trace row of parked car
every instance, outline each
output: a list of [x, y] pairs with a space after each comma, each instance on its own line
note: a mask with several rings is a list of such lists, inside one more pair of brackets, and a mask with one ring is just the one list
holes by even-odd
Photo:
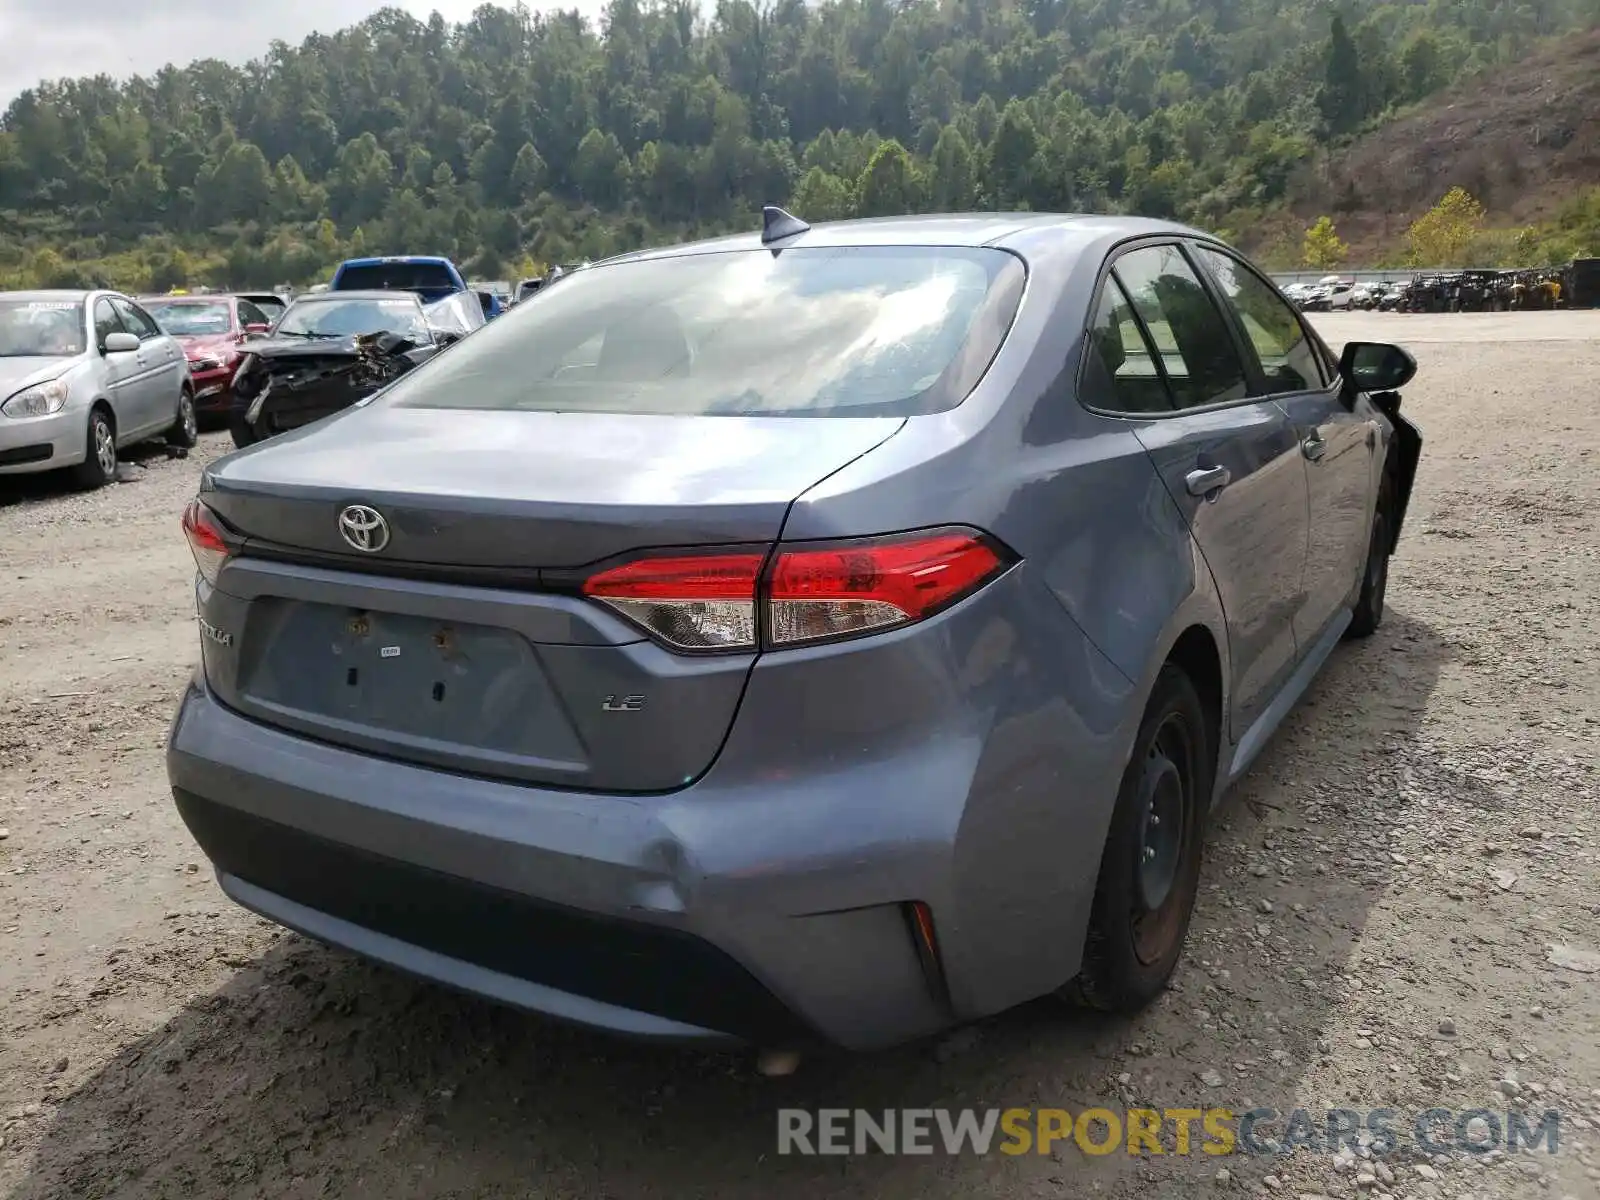
[[133, 297], [108, 289], [0, 293], [0, 475], [66, 470], [85, 488], [114, 479], [121, 449], [160, 436], [176, 447], [193, 446], [202, 423], [226, 423], [239, 447], [306, 424], [355, 403], [497, 316], [504, 306], [483, 299], [445, 258], [394, 257], [354, 260], [341, 264], [330, 284], [291, 299], [272, 292], [207, 293]]
[[1352, 278], [1329, 275], [1313, 283], [1292, 283], [1283, 288], [1284, 294], [1304, 312], [1324, 312], [1350, 309], [1413, 312], [1508, 311], [1600, 306], [1600, 259], [1578, 259], [1560, 268], [1510, 269], [1478, 269], [1421, 274], [1409, 279], [1358, 282]]

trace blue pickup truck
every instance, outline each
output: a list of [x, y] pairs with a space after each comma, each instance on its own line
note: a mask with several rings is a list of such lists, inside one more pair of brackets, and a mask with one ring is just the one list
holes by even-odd
[[[447, 258], [436, 256], [388, 256], [345, 260], [336, 270], [330, 287], [332, 291], [357, 290], [398, 290], [415, 292], [427, 305], [458, 293], [472, 291], [455, 265]], [[500, 314], [501, 304], [491, 292], [476, 291], [484, 317], [490, 319]]]

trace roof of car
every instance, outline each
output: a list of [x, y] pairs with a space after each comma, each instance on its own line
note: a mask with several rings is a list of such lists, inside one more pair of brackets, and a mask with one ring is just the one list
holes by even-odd
[[421, 298], [414, 292], [402, 289], [353, 289], [313, 293], [309, 292], [295, 298], [296, 302], [303, 301], [393, 300], [402, 300], [409, 299], [421, 305]]
[[[1206, 235], [1201, 231], [1169, 221], [1131, 216], [1021, 212], [936, 214], [858, 219], [814, 224], [809, 230], [770, 244], [781, 248], [915, 245], [968, 247], [1003, 246], [1014, 236], [1056, 228], [1079, 234], [1087, 240], [1110, 236], [1127, 238], [1157, 234]], [[772, 248], [762, 242], [759, 229], [747, 233], [620, 255], [608, 262], [730, 250]]]
[[[71, 301], [82, 302], [94, 295], [102, 293], [103, 289], [39, 289], [16, 291], [0, 292], [0, 299], [28, 301]], [[108, 293], [120, 295], [122, 293]]]
[[341, 268], [349, 267], [372, 266], [394, 263], [449, 266], [453, 265], [450, 259], [442, 256], [426, 255], [402, 255], [400, 256], [371, 256], [346, 260], [340, 264]]

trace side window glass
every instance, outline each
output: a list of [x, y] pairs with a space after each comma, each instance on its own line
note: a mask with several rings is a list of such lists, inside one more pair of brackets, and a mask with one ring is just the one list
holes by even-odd
[[124, 300], [112, 300], [127, 330], [135, 334], [143, 341], [160, 336], [160, 330], [152, 318], [134, 305]]
[[253, 304], [247, 301], [240, 301], [238, 305], [239, 322], [241, 326], [270, 324], [264, 313]]
[[1132, 307], [1114, 274], [1106, 279], [1090, 333], [1084, 377], [1084, 399], [1095, 408], [1111, 412], [1135, 414], [1171, 412], [1173, 405], [1164, 377], [1133, 315]]
[[1315, 350], [1297, 316], [1265, 282], [1231, 256], [1200, 246], [1197, 254], [1215, 279], [1228, 305], [1235, 311], [1258, 357], [1266, 382], [1266, 394], [1316, 390], [1325, 383]]
[[1117, 258], [1114, 270], [1149, 335], [1167, 373], [1175, 405], [1182, 409], [1245, 399], [1248, 393], [1245, 371], [1222, 316], [1176, 245], [1137, 249]]
[[103, 346], [106, 338], [111, 333], [126, 332], [109, 299], [103, 297], [96, 302], [93, 313], [97, 345]]

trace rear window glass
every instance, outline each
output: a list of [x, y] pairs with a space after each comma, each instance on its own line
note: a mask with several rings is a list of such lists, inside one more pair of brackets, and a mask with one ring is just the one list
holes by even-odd
[[147, 309], [164, 331], [175, 336], [193, 336], [230, 333], [232, 326], [232, 313], [227, 302], [202, 302], [180, 301], [176, 302], [152, 302]]
[[442, 264], [408, 263], [396, 263], [364, 265], [344, 268], [338, 275], [338, 290], [453, 290], [456, 284], [448, 271]]
[[520, 306], [392, 387], [384, 402], [416, 407], [697, 415], [900, 416], [944, 410], [961, 402], [987, 369], [1015, 314], [1026, 272], [1017, 258], [988, 248], [846, 247], [721, 252], [603, 265], [574, 272], [535, 304]]

